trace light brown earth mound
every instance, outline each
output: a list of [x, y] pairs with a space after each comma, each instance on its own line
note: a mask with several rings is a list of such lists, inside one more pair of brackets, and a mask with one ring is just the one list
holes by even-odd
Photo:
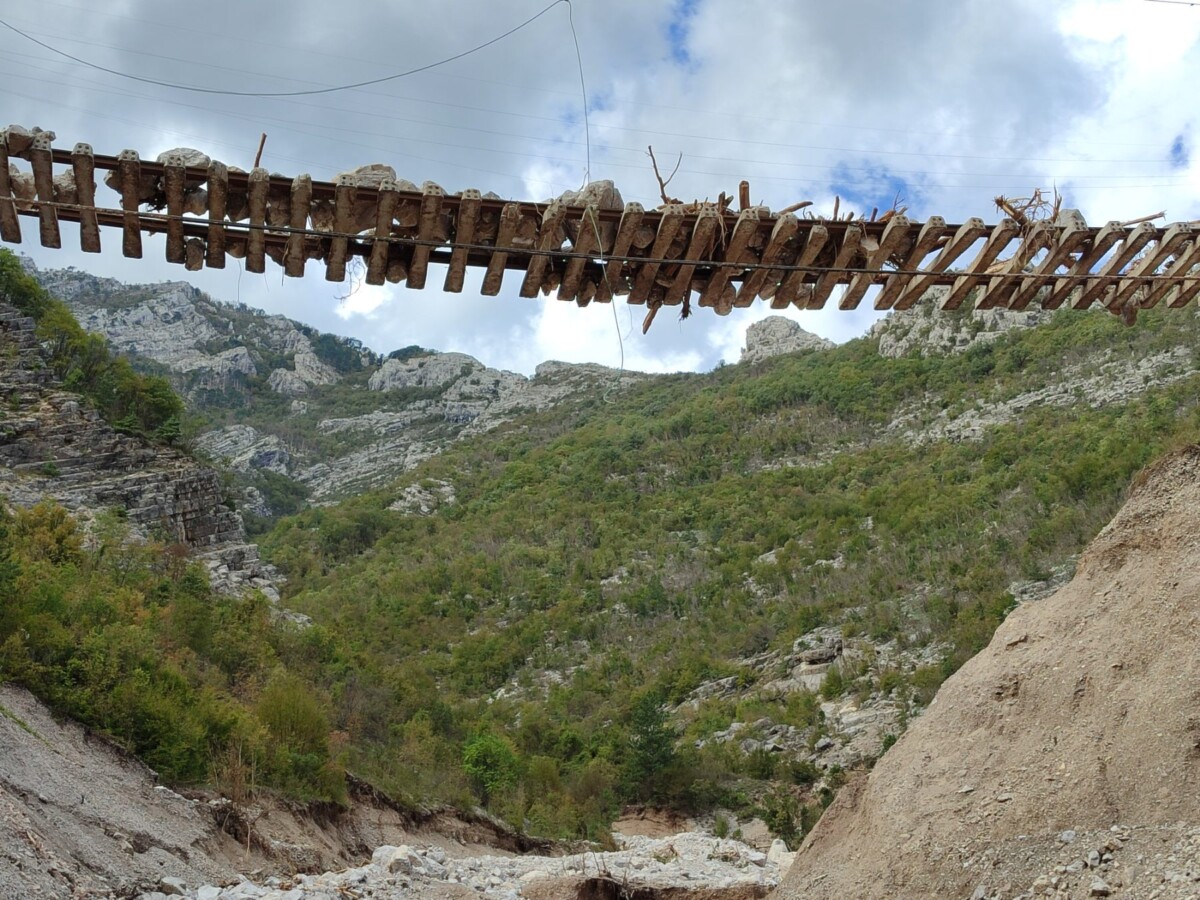
[[242, 873], [265, 875], [332, 870], [367, 861], [379, 845], [411, 843], [443, 847], [449, 857], [552, 850], [550, 843], [507, 832], [485, 818], [447, 810], [413, 811], [403, 809], [358, 779], [351, 779], [349, 809], [304, 808], [262, 795], [244, 806], [197, 792], [191, 800], [159, 785], [153, 772], [107, 739], [70, 720], [57, 718], [25, 689], [0, 682], [0, 898], [130, 896], [157, 885], [162, 877], [180, 878], [187, 885], [234, 883]]
[[1154, 465], [1137, 480], [1126, 505], [1083, 554], [1075, 580], [1051, 597], [1014, 610], [987, 648], [944, 684], [933, 704], [863, 780], [845, 788], [806, 841], [776, 897], [789, 898], [1111, 896], [1200, 897], [1200, 532], [1200, 447], [1193, 446]]

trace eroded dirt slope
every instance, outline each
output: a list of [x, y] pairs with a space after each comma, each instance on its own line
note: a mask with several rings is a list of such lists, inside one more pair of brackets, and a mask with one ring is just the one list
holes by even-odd
[[279, 874], [336, 870], [369, 860], [376, 846], [411, 842], [444, 847], [449, 856], [552, 850], [551, 844], [507, 832], [483, 817], [459, 814], [451, 810], [415, 812], [403, 809], [358, 780], [352, 780], [350, 809], [306, 809], [263, 796], [239, 807], [206, 793], [185, 797], [157, 784], [155, 773], [110, 742], [73, 721], [57, 719], [26, 690], [0, 682], [0, 897], [131, 896], [169, 876], [190, 884], [237, 882], [240, 873]]
[[1126, 505], [1081, 558], [1075, 579], [1051, 597], [1015, 609], [987, 647], [944, 685], [931, 707], [860, 783], [845, 788], [806, 841], [776, 897], [790, 898], [1090, 896], [1181, 897], [1200, 895], [1200, 532], [1200, 448], [1193, 446], [1159, 462], [1137, 479]]

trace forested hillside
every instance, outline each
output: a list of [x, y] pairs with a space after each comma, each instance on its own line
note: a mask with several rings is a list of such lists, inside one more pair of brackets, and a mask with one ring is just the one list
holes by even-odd
[[[924, 354], [918, 319], [899, 317], [884, 330], [891, 347], [908, 328], [908, 356], [881, 356], [878, 336], [700, 374], [627, 379], [599, 369], [535, 413], [508, 407], [489, 433], [461, 431], [399, 480], [280, 520], [264, 538], [263, 552], [288, 575], [283, 604], [312, 618], [311, 627], [275, 615], [263, 597], [216, 595], [178, 545], [129, 541], [119, 512], [97, 518], [88, 536], [56, 507], [16, 511], [0, 519], [0, 586], [13, 600], [0, 609], [0, 677], [25, 683], [60, 709], [118, 737], [176, 783], [213, 784], [236, 795], [265, 786], [298, 798], [341, 802], [345, 769], [410, 803], [482, 804], [520, 829], [547, 835], [600, 837], [623, 802], [656, 803], [694, 812], [756, 813], [792, 841], [820, 815], [851, 765], [868, 765], [930, 700], [941, 681], [984, 645], [1013, 604], [1072, 567], [1073, 557], [1113, 514], [1132, 475], [1163, 450], [1198, 436], [1198, 324], [1191, 311], [1152, 311], [1130, 329], [1104, 313], [1063, 311], [1035, 328], [1017, 329], [955, 355]], [[136, 422], [119, 403], [109, 414], [124, 427], [167, 441], [179, 406], [161, 382], [106, 356], [97, 376], [71, 356], [55, 370], [103, 409], [106, 371], [140, 397], [161, 398]], [[51, 305], [64, 347], [106, 349]], [[260, 424], [305, 416], [304, 399], [278, 392]], [[864, 743], [847, 724], [846, 711], [886, 712]], [[321, 398], [352, 396], [365, 371], [310, 390]], [[968, 342], [981, 325], [961, 312], [942, 323]], [[300, 343], [287, 372], [310, 367]], [[349, 412], [379, 413], [374, 399]], [[408, 378], [402, 353], [390, 371]]]
[[[348, 764], [397, 793], [459, 797], [468, 787], [505, 817], [551, 833], [593, 833], [619, 800], [664, 802], [690, 809], [756, 807], [792, 838], [841, 780], [836, 768], [819, 770], [811, 754], [765, 752], [707, 739], [739, 720], [761, 731], [768, 723], [792, 725], [815, 747], [825, 732], [820, 699], [886, 697], [900, 709], [898, 727], [929, 700], [941, 681], [981, 647], [1014, 603], [1013, 585], [1044, 578], [1070, 560], [1112, 515], [1132, 474], [1166, 448], [1197, 434], [1195, 319], [1190, 313], [1156, 312], [1130, 330], [1105, 314], [1062, 312], [1048, 323], [953, 356], [882, 358], [873, 339], [699, 375], [663, 376], [615, 398], [597, 395], [453, 448], [396, 485], [283, 521], [266, 540], [270, 555], [290, 574], [286, 602], [315, 618], [308, 659], [295, 661], [326, 692], [336, 724], [347, 736]], [[891, 667], [868, 655], [831, 668], [815, 693], [755, 688], [778, 675], [751, 664], [769, 650], [784, 653], [821, 626], [925, 662]], [[731, 675], [737, 687], [732, 699], [695, 689]], [[408, 501], [415, 492], [430, 498], [425, 516]]]

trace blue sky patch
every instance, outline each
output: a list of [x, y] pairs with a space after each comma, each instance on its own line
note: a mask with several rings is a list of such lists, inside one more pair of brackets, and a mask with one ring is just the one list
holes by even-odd
[[852, 170], [847, 162], [843, 161], [833, 168], [830, 178], [830, 189], [841, 198], [841, 214], [851, 210], [869, 217], [872, 209], [877, 207], [881, 214], [892, 207], [898, 195], [900, 205], [913, 209], [918, 190], [902, 177], [890, 172], [886, 166], [864, 161]]
[[691, 20], [695, 15], [699, 4], [699, 0], [678, 0], [673, 9], [667, 25], [667, 34], [671, 58], [676, 62], [682, 65], [689, 65], [692, 61], [687, 45], [690, 30]]
[[1171, 145], [1169, 153], [1169, 160], [1170, 164], [1173, 169], [1183, 169], [1188, 166], [1190, 158], [1190, 153], [1182, 134], [1175, 137]]

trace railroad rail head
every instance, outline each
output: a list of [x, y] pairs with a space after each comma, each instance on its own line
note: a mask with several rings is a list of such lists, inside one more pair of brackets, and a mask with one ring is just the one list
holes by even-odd
[[[442, 290], [462, 292], [468, 266], [482, 269], [481, 294], [497, 295], [509, 270], [521, 272], [520, 296], [550, 295], [582, 305], [622, 297], [655, 311], [663, 305], [690, 308], [693, 299], [723, 315], [761, 299], [775, 308], [819, 309], [834, 300], [840, 310], [856, 309], [869, 295], [876, 309], [907, 309], [934, 291], [940, 306], [1083, 308], [1098, 304], [1131, 320], [1139, 308], [1186, 306], [1200, 291], [1200, 230], [1194, 222], [1087, 225], [1077, 210], [1061, 210], [1049, 220], [1019, 222], [1007, 217], [991, 225], [976, 217], [955, 225], [935, 216], [922, 223], [896, 214], [884, 221], [808, 218], [755, 205], [735, 212], [714, 204], [668, 204], [655, 210], [617, 200], [603, 181], [550, 202], [509, 201], [471, 189], [451, 194], [429, 181], [419, 188], [384, 166], [367, 166], [329, 181], [315, 181], [305, 173], [289, 179], [256, 167], [248, 173], [189, 150], [169, 151], [151, 163], [130, 149], [108, 157], [81, 143], [69, 151], [53, 146], [54, 134], [13, 126], [0, 133], [0, 241], [22, 242], [21, 216], [37, 219], [41, 246], [62, 247], [61, 222], [76, 223], [83, 252], [100, 252], [102, 229], [120, 230], [124, 256], [143, 257], [143, 235], [165, 235], [165, 258], [190, 270], [225, 267], [227, 257], [243, 259], [249, 272], [264, 272], [268, 258], [291, 277], [302, 277], [310, 260], [323, 265], [327, 280], [343, 281], [356, 266], [367, 284], [402, 283], [415, 290], [426, 286], [432, 264], [446, 267]], [[97, 172], [103, 172], [111, 204], [97, 204]]]

